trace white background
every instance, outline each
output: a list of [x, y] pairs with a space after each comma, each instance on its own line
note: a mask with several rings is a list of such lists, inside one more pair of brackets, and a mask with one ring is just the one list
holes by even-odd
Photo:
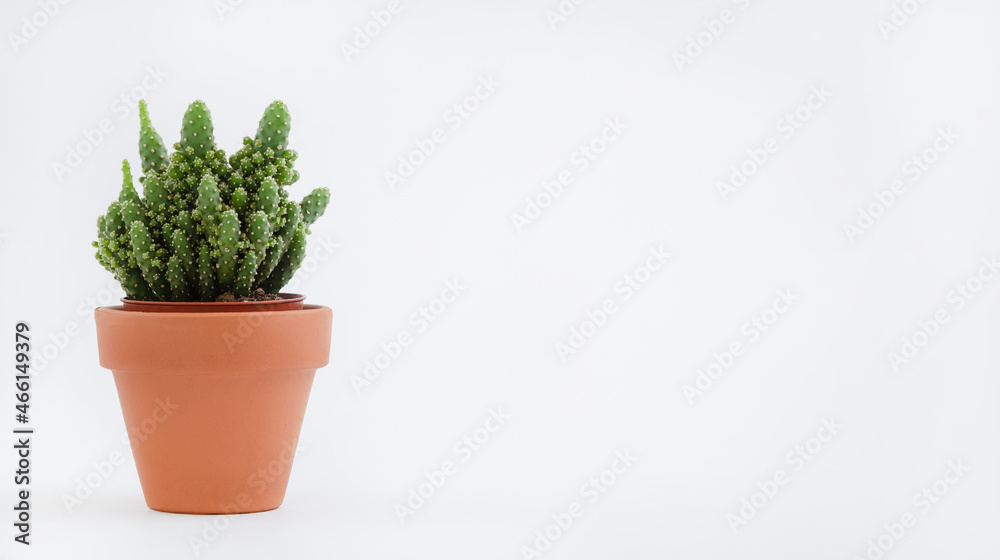
[[[401, 9], [358, 54], [343, 50], [388, 2], [238, 2], [186, 1], [160, 4], [74, 0], [47, 18], [40, 3], [18, 0], [0, 7], [3, 118], [0, 136], [1, 329], [25, 319], [34, 326], [37, 366], [32, 396], [34, 520], [31, 549], [12, 543], [13, 450], [4, 452], [3, 548], [8, 558], [195, 558], [191, 537], [209, 538], [199, 557], [520, 559], [556, 515], [578, 501], [585, 511], [541, 556], [553, 559], [851, 559], [909, 511], [917, 521], [883, 554], [885, 559], [996, 559], [1000, 551], [998, 359], [1000, 280], [976, 281], [982, 258], [1000, 254], [998, 203], [1000, 6], [987, 0], [927, 0], [895, 30], [879, 31], [894, 14], [891, 0], [587, 1], [553, 27], [546, 15], [559, 1], [401, 1]], [[98, 366], [92, 308], [122, 296], [91, 255], [96, 218], [118, 194], [122, 157], [138, 166], [135, 94], [146, 96], [158, 131], [173, 144], [185, 106], [197, 97], [209, 103], [220, 147], [233, 152], [272, 99], [288, 102], [302, 180], [291, 189], [296, 200], [318, 185], [332, 189], [331, 207], [315, 227], [295, 289], [335, 311], [331, 363], [317, 374], [285, 503], [275, 512], [235, 517], [221, 533], [206, 532], [206, 517], [153, 513], [142, 500], [111, 375]], [[394, 507], [446, 460], [458, 461], [458, 473], [401, 524]], [[350, 380], [404, 329], [415, 341], [360, 394]], [[575, 181], [520, 233], [510, 218], [567, 168]], [[439, 126], [446, 140], [393, 192], [384, 176]], [[723, 199], [717, 185], [770, 137], [780, 146], [735, 194]], [[735, 532], [728, 517], [779, 469], [789, 473], [788, 483]], [[608, 297], [619, 309], [565, 362], [556, 349]], [[683, 391], [734, 340], [747, 350], [692, 404]], [[408, 319], [456, 276], [468, 288], [422, 333]], [[452, 449], [498, 407], [511, 417], [466, 463]], [[940, 308], [949, 318], [907, 364], [893, 369], [888, 358]], [[660, 245], [672, 255], [628, 301], [614, 287]], [[599, 135], [608, 117], [628, 126], [584, 172], [570, 161], [575, 151]], [[791, 289], [796, 303], [752, 344], [742, 325], [771, 306], [778, 289]], [[580, 488], [611, 465], [617, 449], [638, 458], [594, 504]], [[830, 417], [843, 426], [800, 471], [786, 458]], [[445, 118], [449, 107], [475, 93], [481, 76], [500, 84], [456, 130]], [[970, 468], [926, 513], [912, 499], [944, 475], [951, 460]], [[905, 190], [859, 236], [844, 230], [897, 179]], [[733, 21], [682, 69], [675, 58], [725, 8]], [[127, 456], [80, 505], [64, 504], [112, 453]], [[912, 162], [949, 126], [957, 138], [916, 181]], [[960, 309], [948, 293], [967, 281], [980, 291]], [[781, 119], [797, 110], [808, 117], [790, 138], [780, 131]], [[815, 86], [833, 93], [816, 111], [799, 109]], [[55, 170], [71, 150], [87, 152], [68, 173]], [[13, 425], [13, 392], [5, 381], [2, 416]], [[106, 118], [113, 129], [88, 147], [88, 132]], [[23, 18], [43, 23], [34, 35]]]

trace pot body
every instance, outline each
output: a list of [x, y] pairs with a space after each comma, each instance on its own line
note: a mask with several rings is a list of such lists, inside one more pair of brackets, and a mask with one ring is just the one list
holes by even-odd
[[305, 304], [301, 309], [284, 311], [190, 312], [153, 312], [125, 311], [121, 306], [98, 308], [95, 312], [101, 366], [112, 370], [146, 503], [153, 510], [178, 513], [250, 513], [278, 508], [283, 500], [315, 371], [328, 363], [332, 317], [330, 308]]

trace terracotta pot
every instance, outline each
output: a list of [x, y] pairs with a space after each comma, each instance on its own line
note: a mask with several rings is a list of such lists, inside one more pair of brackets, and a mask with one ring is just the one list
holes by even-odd
[[98, 308], [95, 312], [101, 365], [113, 373], [146, 504], [154, 510], [178, 513], [248, 513], [276, 509], [283, 500], [315, 371], [328, 363], [332, 317], [328, 307], [305, 305], [299, 300], [235, 303], [177, 304], [142, 302], [144, 311], [125, 310], [132, 305]]

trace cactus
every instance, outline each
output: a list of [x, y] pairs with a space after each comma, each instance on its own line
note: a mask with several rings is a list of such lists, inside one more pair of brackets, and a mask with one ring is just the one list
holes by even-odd
[[203, 101], [197, 100], [188, 107], [183, 118], [180, 144], [183, 149], [191, 148], [195, 157], [204, 159], [215, 146], [214, 137], [214, 131], [209, 110]]
[[211, 301], [215, 299], [217, 294], [214, 265], [211, 256], [211, 251], [207, 245], [201, 245], [199, 249], [198, 274], [198, 278], [199, 294], [202, 301]]
[[275, 180], [270, 177], [266, 177], [262, 182], [254, 204], [255, 211], [261, 211], [267, 214], [272, 215], [276, 213], [278, 209], [279, 199], [279, 188]]
[[148, 224], [148, 218], [141, 202], [137, 203], [132, 201], [127, 201], [119, 205], [121, 216], [127, 229], [129, 228], [134, 221], [141, 221], [145, 224]]
[[161, 179], [156, 174], [144, 176], [144, 198], [147, 203], [147, 208], [154, 213], [162, 213], [167, 210], [167, 206], [170, 201], [169, 195]]
[[240, 234], [240, 223], [236, 212], [231, 209], [223, 212], [218, 229], [218, 235], [213, 244], [217, 246], [218, 255], [217, 266], [218, 270], [217, 279], [224, 286], [231, 285], [235, 278], [238, 263]]
[[258, 257], [258, 261], [262, 258], [271, 238], [271, 230], [270, 221], [264, 211], [257, 211], [251, 217], [249, 221], [247, 234], [250, 244], [247, 249]]
[[249, 252], [245, 257], [239, 269], [234, 287], [233, 293], [235, 297], [245, 297], [249, 296], [253, 288], [253, 284], [258, 264], [257, 254], [253, 252]]
[[239, 211], [243, 211], [245, 208], [248, 201], [248, 196], [245, 190], [241, 187], [236, 187], [233, 191], [230, 202], [233, 208]]
[[210, 175], [206, 175], [201, 181], [198, 190], [197, 206], [201, 217], [206, 227], [210, 227], [216, 224], [219, 218], [219, 214], [222, 203], [220, 192], [215, 179]]
[[167, 269], [167, 277], [170, 284], [173, 300], [178, 301], [186, 301], [190, 299], [191, 295], [186, 276], [177, 254], [173, 254], [169, 259]]
[[323, 214], [330, 200], [330, 193], [328, 189], [324, 188], [317, 188], [303, 198], [301, 203], [302, 219], [307, 227], [313, 223]]
[[314, 189], [299, 203], [290, 199], [286, 188], [299, 180], [294, 165], [298, 153], [287, 148], [290, 119], [286, 105], [278, 100], [267, 107], [259, 123], [255, 138], [244, 137], [242, 147], [229, 158], [216, 144], [209, 108], [200, 100], [191, 104], [185, 113], [179, 140], [169, 155], [162, 139], [153, 126], [144, 100], [140, 102], [140, 148], [143, 176], [139, 178], [142, 195], [137, 190], [128, 160], [122, 162], [122, 184], [118, 197], [97, 220], [96, 260], [119, 280], [128, 298], [137, 300], [200, 301], [246, 297], [258, 289], [276, 294], [291, 278], [304, 259], [307, 230], [325, 210], [331, 195], [327, 188]]
[[274, 269], [279, 263], [287, 245], [286, 241], [281, 237], [275, 237], [275, 244], [268, 249], [265, 257], [258, 267], [257, 276], [258, 284], [262, 283], [272, 273]]
[[168, 295], [165, 279], [161, 264], [157, 257], [156, 247], [146, 225], [140, 219], [131, 223], [130, 233], [133, 252], [143, 277], [154, 294], [158, 299], [166, 299]]
[[[140, 126], [140, 133], [139, 148], [143, 171], [155, 171], [159, 170], [161, 165], [167, 164], [167, 151], [160, 136], [153, 127], [148, 113], [148, 109], [145, 100], [141, 100], [139, 104]], [[131, 182], [131, 176], [129, 173], [127, 176], [129, 182]]]
[[119, 196], [119, 202], [131, 201], [137, 204], [141, 203], [137, 192], [134, 186], [130, 166], [127, 160], [123, 160], [122, 166], [123, 180], [122, 189]]
[[271, 148], [276, 156], [281, 156], [287, 146], [290, 116], [284, 102], [276, 101], [267, 108], [259, 124], [255, 140], [260, 143], [265, 149]]
[[276, 292], [285, 284], [290, 280], [294, 273], [302, 263], [305, 257], [305, 240], [306, 234], [304, 229], [300, 227], [296, 229], [286, 250], [280, 261], [271, 274], [261, 285], [264, 290], [271, 293]]

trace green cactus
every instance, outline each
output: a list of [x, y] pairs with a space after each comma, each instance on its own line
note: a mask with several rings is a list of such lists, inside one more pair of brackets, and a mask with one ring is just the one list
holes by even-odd
[[136, 268], [129, 271], [124, 279], [120, 279], [123, 288], [130, 299], [139, 300], [153, 300], [158, 299], [152, 291], [149, 285], [144, 278], [140, 270]]
[[157, 257], [156, 247], [146, 225], [141, 221], [137, 220], [131, 223], [130, 232], [133, 252], [144, 279], [158, 299], [169, 299], [168, 290], [161, 263]]
[[262, 288], [267, 292], [271, 293], [275, 293], [290, 280], [305, 258], [305, 254], [306, 234], [304, 228], [300, 228], [296, 229], [286, 250], [280, 261], [271, 274], [262, 284]]
[[165, 212], [170, 201], [169, 194], [162, 181], [156, 174], [152, 175], [146, 175], [143, 182], [144, 198], [147, 203], [147, 207], [153, 212], [158, 214]]
[[107, 214], [99, 217], [99, 226], [103, 222], [103, 237], [110, 239], [117, 235], [125, 233], [124, 221], [121, 212], [121, 203], [117, 202], [113, 202], [109, 207]]
[[192, 271], [195, 267], [195, 259], [194, 254], [191, 248], [188, 236], [182, 229], [178, 228], [173, 230], [171, 244], [173, 251], [173, 256], [178, 257], [178, 262], [185, 274], [190, 277]]
[[212, 301], [217, 297], [214, 263], [211, 257], [211, 252], [208, 245], [201, 245], [199, 250], [198, 273], [198, 279], [199, 293], [201, 301]]
[[278, 233], [284, 239], [286, 246], [290, 241], [292, 235], [299, 225], [301, 221], [301, 214], [300, 205], [292, 201], [286, 201], [283, 205], [282, 209], [285, 222]]
[[263, 212], [268, 215], [276, 215], [280, 200], [279, 188], [276, 181], [271, 177], [267, 177], [262, 182], [254, 204], [254, 210]]
[[293, 235], [300, 225], [301, 215], [298, 204], [292, 201], [286, 201], [282, 206], [281, 214], [285, 222], [275, 234], [275, 243], [269, 250], [259, 269], [259, 280], [263, 282], [270, 275], [281, 260], [290, 244]]
[[287, 148], [290, 119], [286, 105], [278, 100], [266, 108], [254, 139], [244, 137], [242, 148], [229, 157], [215, 145], [213, 124], [207, 105], [197, 100], [185, 112], [180, 138], [169, 155], [162, 139], [153, 127], [145, 101], [140, 102], [140, 158], [142, 162], [142, 196], [136, 189], [128, 160], [122, 162], [122, 185], [117, 199], [97, 221], [96, 260], [116, 277], [131, 300], [212, 301], [225, 296], [246, 297], [258, 289], [275, 294], [289, 281], [305, 257], [305, 244], [309, 226], [325, 211], [331, 197], [327, 188], [313, 190], [300, 203], [290, 200], [286, 187], [299, 180], [294, 165], [298, 153]]
[[211, 116], [207, 106], [203, 101], [195, 100], [188, 108], [184, 115], [182, 124], [180, 146], [185, 150], [191, 148], [195, 157], [204, 159], [215, 146], [213, 125], [211, 121]]
[[261, 143], [264, 149], [271, 149], [276, 156], [282, 156], [287, 146], [287, 142], [289, 131], [290, 116], [286, 105], [280, 101], [275, 101], [267, 107], [259, 123], [255, 141]]
[[119, 195], [119, 202], [131, 201], [138, 205], [141, 201], [133, 183], [133, 179], [130, 166], [127, 160], [123, 160], [122, 168], [123, 178], [123, 182], [122, 189]]
[[132, 223], [138, 221], [148, 225], [148, 218], [142, 203], [136, 203], [132, 201], [127, 201], [120, 204], [120, 212], [123, 220], [127, 228], [130, 228]]
[[250, 218], [247, 230], [247, 236], [249, 243], [248, 250], [256, 255], [258, 259], [262, 259], [271, 238], [271, 226], [267, 214], [262, 211], [256, 211]]
[[301, 208], [303, 222], [308, 226], [315, 222], [324, 212], [330, 200], [330, 191], [326, 188], [317, 188], [303, 198], [300, 204]]
[[267, 251], [266, 255], [258, 267], [257, 274], [257, 284], [261, 285], [273, 271], [280, 261], [286, 247], [286, 241], [281, 237], [276, 237], [275, 242]]
[[197, 231], [189, 211], [182, 210], [178, 212], [174, 221], [177, 228], [182, 231], [189, 241], [196, 238], [196, 233]]
[[[98, 216], [97, 226], [98, 224], [98, 239], [109, 239], [108, 224], [107, 226], [108, 218], [104, 215]], [[109, 215], [112, 211], [111, 206], [109, 208]]]
[[[142, 162], [142, 167], [144, 172], [159, 170], [161, 165], [167, 164], [167, 151], [162, 139], [152, 126], [145, 100], [140, 100], [139, 104], [140, 126], [140, 137], [139, 142], [140, 158]], [[132, 179], [129, 175], [129, 183]]]
[[207, 226], [213, 225], [217, 222], [222, 204], [220, 192], [215, 179], [210, 175], [206, 175], [199, 184], [197, 203], [203, 223]]
[[220, 222], [216, 244], [217, 244], [219, 253], [217, 264], [218, 271], [217, 278], [223, 286], [232, 284], [235, 278], [237, 266], [240, 236], [240, 223], [236, 212], [231, 209], [223, 213]]
[[186, 301], [190, 300], [191, 296], [190, 288], [188, 284], [187, 276], [176, 253], [169, 258], [167, 269], [167, 277], [170, 285], [172, 297], [174, 301]]
[[244, 211], [247, 205], [249, 199], [245, 190], [241, 187], [236, 187], [233, 191], [230, 202], [233, 208], [240, 212]]
[[245, 257], [239, 269], [233, 291], [234, 297], [248, 297], [253, 289], [254, 281], [258, 264], [257, 254], [254, 252], [248, 252]]

